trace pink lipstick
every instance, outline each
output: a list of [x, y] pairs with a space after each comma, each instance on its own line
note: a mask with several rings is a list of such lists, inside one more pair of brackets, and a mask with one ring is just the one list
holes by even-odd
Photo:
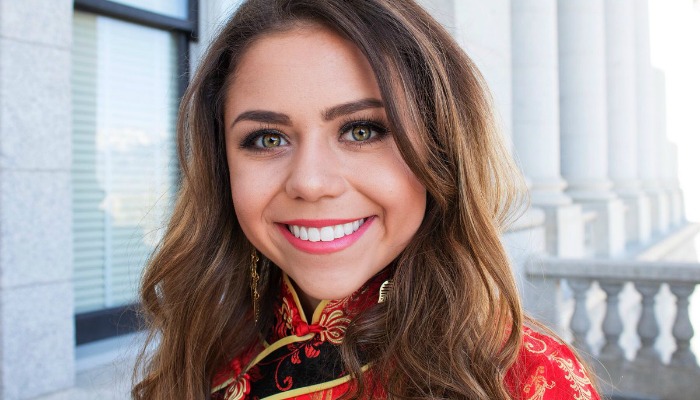
[[283, 236], [297, 249], [304, 252], [312, 254], [327, 254], [340, 251], [350, 246], [358, 240], [367, 230], [374, 220], [375, 216], [356, 219], [341, 219], [307, 220], [303, 219], [284, 221], [276, 224]]

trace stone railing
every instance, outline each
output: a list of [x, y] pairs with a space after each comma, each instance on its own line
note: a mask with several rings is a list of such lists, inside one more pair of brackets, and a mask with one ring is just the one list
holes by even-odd
[[695, 306], [694, 315], [690, 314], [692, 294], [700, 281], [700, 263], [671, 263], [583, 259], [575, 260], [536, 258], [526, 264], [526, 285], [523, 289], [526, 309], [535, 317], [550, 325], [573, 344], [595, 369], [603, 391], [618, 398], [639, 398], [681, 400], [700, 398], [700, 368], [693, 347], [698, 351], [700, 344], [693, 342], [694, 328], [700, 329], [700, 304]]

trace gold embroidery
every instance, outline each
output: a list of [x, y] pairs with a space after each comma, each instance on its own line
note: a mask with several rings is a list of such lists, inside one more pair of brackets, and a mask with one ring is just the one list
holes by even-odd
[[248, 384], [248, 380], [244, 377], [240, 377], [236, 383], [229, 386], [229, 388], [226, 392], [224, 399], [227, 400], [239, 400], [244, 399], [246, 392], [249, 391]]
[[565, 378], [571, 383], [570, 387], [577, 393], [574, 398], [574, 400], [590, 400], [592, 397], [591, 391], [587, 388], [591, 383], [582, 367], [579, 367], [577, 372], [573, 360], [559, 357], [554, 354], [548, 356], [549, 359], [552, 360], [566, 373]]
[[542, 339], [538, 339], [531, 335], [531, 331], [528, 329], [524, 329], [524, 336], [526, 336], [525, 340], [523, 341], [525, 349], [532, 353], [539, 354], [544, 353], [547, 349], [547, 344]]
[[280, 312], [286, 328], [289, 332], [293, 332], [293, 324], [292, 317], [291, 308], [288, 302], [287, 298], [283, 298]]
[[318, 325], [327, 328], [320, 333], [320, 340], [329, 342], [336, 345], [340, 345], [344, 336], [346, 330], [351, 321], [349, 320], [341, 310], [335, 310], [328, 314], [322, 314]]
[[523, 393], [527, 396], [526, 400], [544, 400], [544, 395], [546, 390], [554, 388], [556, 384], [554, 381], [548, 383], [544, 375], [545, 368], [543, 366], [539, 366], [534, 374], [528, 379], [528, 383], [523, 387]]

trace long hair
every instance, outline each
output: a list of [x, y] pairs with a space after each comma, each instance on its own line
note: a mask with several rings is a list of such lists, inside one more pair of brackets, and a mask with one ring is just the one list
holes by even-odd
[[[392, 132], [403, 159], [428, 191], [425, 219], [408, 245], [392, 264], [395, 286], [388, 300], [359, 315], [349, 326], [341, 350], [343, 362], [355, 381], [349, 398], [369, 397], [377, 384], [393, 399], [510, 399], [503, 377], [519, 350], [523, 316], [509, 262], [500, 240], [504, 224], [521, 203], [520, 178], [498, 136], [489, 96], [479, 71], [443, 27], [411, 0], [249, 0], [240, 7], [210, 45], [181, 102], [177, 129], [182, 181], [175, 207], [164, 238], [145, 269], [140, 292], [143, 310], [150, 324], [149, 340], [158, 342], [152, 354], [144, 350], [140, 358], [140, 380], [131, 393], [134, 399], [208, 399], [212, 375], [229, 360], [245, 351], [270, 326], [274, 296], [279, 288], [280, 272], [274, 267], [261, 280], [261, 319], [257, 325], [252, 322], [248, 275], [252, 248], [237, 222], [232, 202], [225, 151], [223, 118], [228, 83], [248, 45], [266, 33], [283, 31], [305, 23], [325, 25], [356, 45], [371, 64], [383, 98]], [[368, 379], [361, 371], [359, 352], [372, 361], [372, 379]]]

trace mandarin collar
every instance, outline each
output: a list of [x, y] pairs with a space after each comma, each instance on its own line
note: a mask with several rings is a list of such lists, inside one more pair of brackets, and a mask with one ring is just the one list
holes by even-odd
[[[214, 392], [224, 390], [223, 398], [240, 400], [246, 398], [251, 392], [266, 393], [265, 397], [280, 390], [280, 382], [294, 382], [297, 391], [309, 387], [314, 387], [318, 384], [327, 385], [332, 382], [341, 384], [349, 379], [343, 370], [338, 351], [332, 349], [341, 344], [348, 326], [354, 317], [378, 303], [380, 288], [390, 275], [385, 269], [373, 277], [354, 293], [343, 299], [321, 301], [315, 309], [310, 321], [304, 313], [297, 293], [289, 277], [283, 274], [278, 298], [274, 310], [274, 324], [263, 341], [257, 343], [241, 356], [232, 360], [227, 368], [215, 376], [212, 382]], [[303, 373], [296, 376], [286, 375], [289, 368], [303, 364], [308, 368], [319, 363], [327, 368], [332, 365], [336, 370], [330, 375], [340, 377], [331, 381], [315, 381], [323, 376]], [[369, 368], [363, 360], [364, 369]]]
[[280, 295], [275, 310], [275, 316], [273, 328], [266, 340], [269, 344], [289, 336], [296, 336], [301, 337], [314, 333], [322, 341], [328, 341], [338, 345], [342, 340], [346, 330], [352, 319], [361, 312], [378, 303], [379, 291], [382, 284], [388, 278], [388, 272], [384, 270], [373, 277], [359, 289], [347, 297], [335, 300], [322, 300], [316, 307], [310, 320], [305, 314], [298, 295], [289, 277], [283, 273]]

